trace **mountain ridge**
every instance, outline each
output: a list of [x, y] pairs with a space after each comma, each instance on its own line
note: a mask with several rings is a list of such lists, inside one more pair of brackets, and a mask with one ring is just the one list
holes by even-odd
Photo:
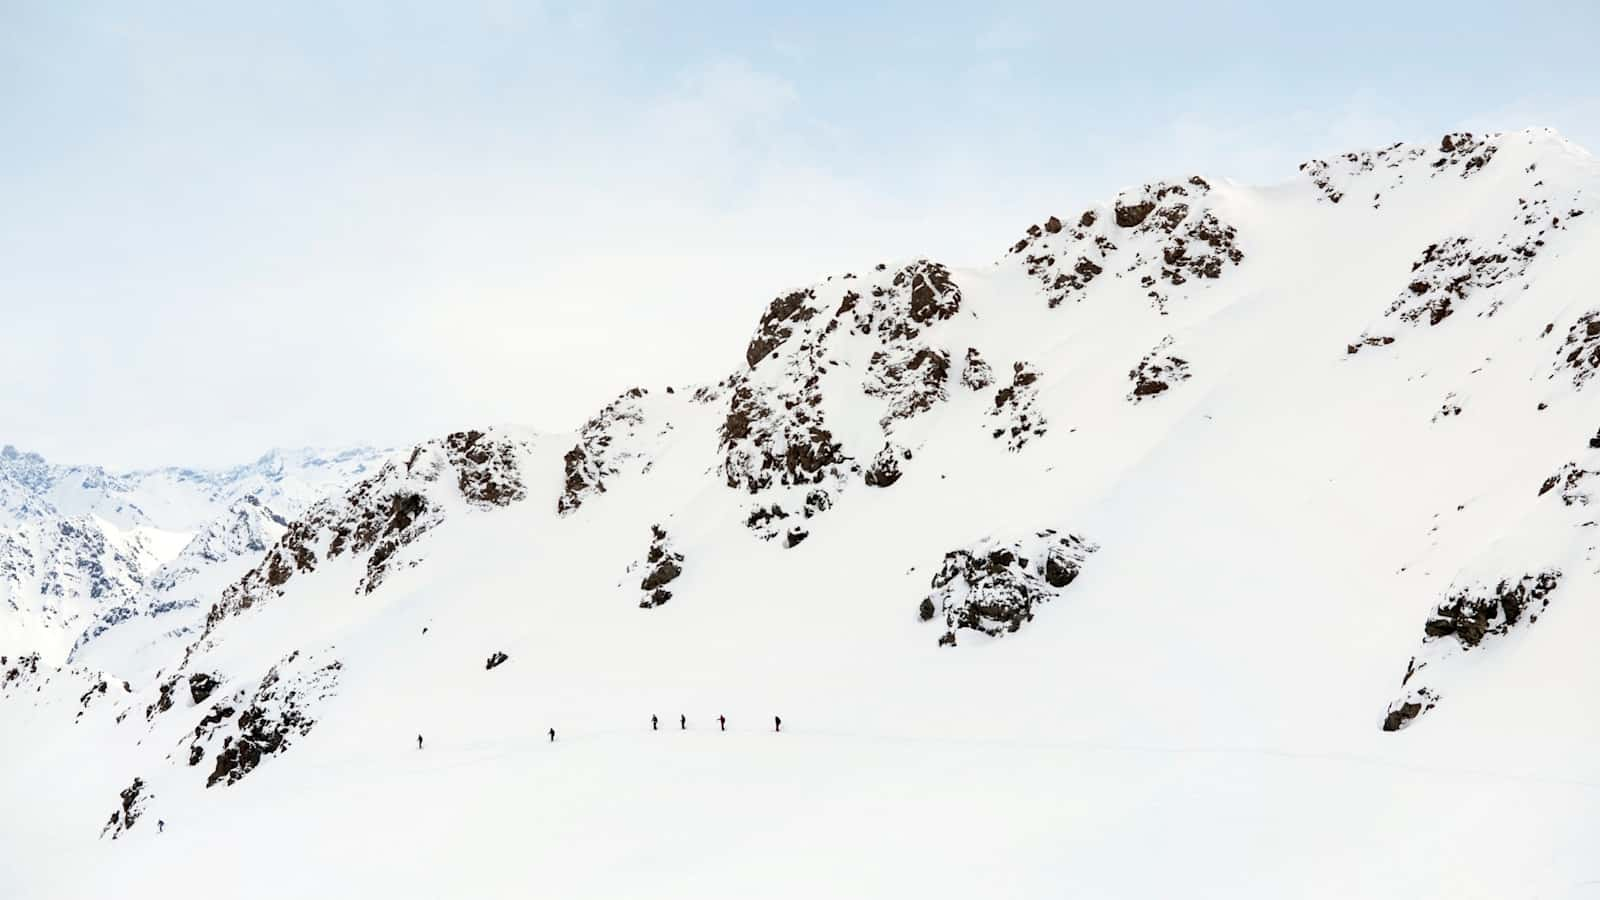
[[[311, 863], [255, 893], [298, 888], [510, 894], [523, 883], [517, 847], [535, 847], [541, 883], [572, 896], [604, 896], [681, 883], [730, 897], [758, 892], [800, 836], [818, 864], [862, 883], [947, 895], [981, 889], [980, 875], [925, 863], [948, 840], [1004, 860], [1011, 893], [1038, 895], [1066, 883], [1112, 895], [1167, 895], [1197, 884], [1226, 895], [1280, 896], [1315, 882], [1342, 896], [1506, 895], [1561, 890], [1584, 876], [1600, 774], [1588, 757], [1600, 725], [1580, 704], [1600, 678], [1586, 651], [1598, 548], [1587, 512], [1600, 400], [1586, 388], [1600, 341], [1596, 162], [1548, 131], [1529, 130], [1354, 153], [1306, 164], [1295, 181], [1262, 190], [1199, 176], [1133, 187], [1081, 214], [1035, 224], [992, 265], [966, 269], [919, 258], [836, 275], [774, 296], [757, 319], [741, 368], [711, 385], [626, 390], [570, 435], [488, 428], [424, 441], [283, 523], [210, 598], [203, 627], [64, 668], [0, 663], [0, 713], [63, 760], [106, 762], [49, 812], [46, 847], [112, 861], [72, 885], [83, 896], [117, 881], [192, 872], [149, 833], [150, 816], [192, 823], [204, 873], [238, 871], [253, 851], [206, 833], [288, 842]], [[392, 828], [420, 796], [465, 825], [448, 874], [429, 861], [436, 827]], [[685, 735], [696, 755], [651, 740], [646, 713], [681, 709], [701, 723], [730, 711], [736, 732]], [[303, 842], [365, 826], [383, 847], [319, 857]], [[278, 792], [331, 798], [316, 808], [332, 825], [304, 828]], [[1259, 872], [1238, 847], [1272, 841], [1279, 867]], [[129, 683], [113, 671], [119, 655], [152, 661]], [[1128, 864], [1150, 846], [1169, 848], [1170, 867]], [[0, 781], [0, 796], [24, 805], [43, 794]], [[786, 732], [756, 742], [774, 712]], [[1497, 852], [1477, 852], [1490, 821]]]

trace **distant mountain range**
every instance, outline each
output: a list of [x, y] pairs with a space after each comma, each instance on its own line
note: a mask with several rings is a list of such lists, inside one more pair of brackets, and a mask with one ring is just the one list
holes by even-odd
[[141, 615], [157, 615], [209, 601], [184, 589], [194, 577], [246, 554], [260, 554], [278, 538], [288, 521], [329, 491], [338, 489], [379, 465], [386, 452], [365, 447], [338, 451], [273, 450], [253, 462], [226, 469], [161, 468], [117, 473], [98, 466], [57, 465], [8, 445], [0, 450], [0, 602], [0, 648], [11, 652], [38, 651], [56, 662], [113, 626]]

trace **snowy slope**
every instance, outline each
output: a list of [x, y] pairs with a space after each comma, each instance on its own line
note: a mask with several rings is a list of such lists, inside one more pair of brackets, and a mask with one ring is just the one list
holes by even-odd
[[297, 515], [226, 584], [207, 589], [205, 620], [186, 633], [141, 635], [136, 647], [60, 669], [13, 657], [0, 667], [0, 806], [0, 881], [17, 896], [559, 896], [1596, 897], [1600, 719], [1588, 709], [1600, 672], [1586, 639], [1599, 628], [1592, 501], [1600, 478], [1600, 324], [1600, 163], [1550, 132], [1536, 130], [1394, 147], [1308, 163], [1292, 181], [1262, 189], [1198, 175], [1159, 181], [1029, 228], [996, 264], [969, 269], [925, 259], [894, 262], [781, 293], [760, 313], [742, 367], [715, 385], [636, 388], [569, 435], [474, 430], [423, 442]]

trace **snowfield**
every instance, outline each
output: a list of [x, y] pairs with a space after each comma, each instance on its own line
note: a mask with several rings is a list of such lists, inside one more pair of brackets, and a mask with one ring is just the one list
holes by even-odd
[[1035, 225], [992, 266], [908, 259], [782, 291], [761, 311], [741, 368], [713, 386], [640, 386], [570, 435], [500, 427], [436, 437], [375, 461], [271, 528], [268, 546], [192, 576], [202, 595], [185, 629], [137, 615], [65, 656], [0, 648], [0, 897], [1321, 897], [1600, 898], [1600, 661], [1588, 645], [1600, 629], [1593, 492], [1600, 469], [1600, 326], [1600, 162], [1547, 130], [1532, 130], [1394, 147], [1308, 163], [1292, 181], [1262, 189], [1186, 174]]

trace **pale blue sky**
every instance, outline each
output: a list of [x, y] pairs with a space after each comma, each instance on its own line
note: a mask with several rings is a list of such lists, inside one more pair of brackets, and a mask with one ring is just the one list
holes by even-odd
[[1125, 184], [1190, 170], [1262, 183], [1290, 178], [1302, 158], [1398, 140], [1430, 140], [1446, 130], [1552, 126], [1590, 149], [1600, 148], [1600, 7], [1592, 3], [1401, 3], [793, 4], [274, 3], [0, 2], [0, 439], [67, 460], [128, 464], [231, 461], [273, 444], [411, 440], [447, 429], [507, 420], [567, 429], [629, 384], [715, 378], [734, 367], [763, 302], [787, 286], [884, 258], [929, 253], [959, 264], [993, 260], [1027, 223], [1104, 198]]

